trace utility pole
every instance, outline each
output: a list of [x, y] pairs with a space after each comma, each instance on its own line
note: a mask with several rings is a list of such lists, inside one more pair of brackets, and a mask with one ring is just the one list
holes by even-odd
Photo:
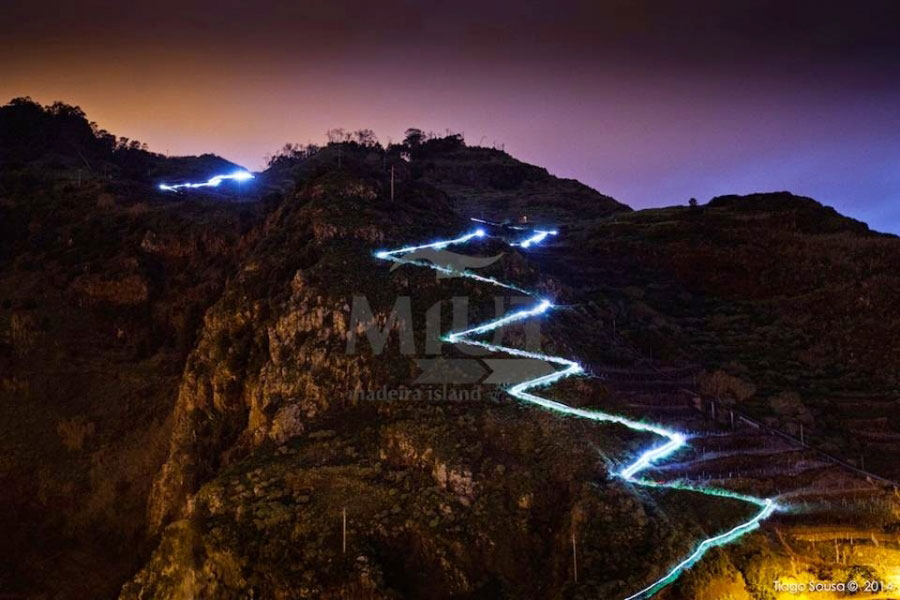
[[395, 200], [394, 199], [395, 182], [395, 178], [394, 165], [392, 165], [391, 169], [390, 192], [391, 201]]
[[574, 580], [577, 584], [578, 580], [578, 573], [577, 556], [576, 539], [574, 531], [571, 538], [572, 543], [573, 559], [573, 564]]
[[346, 555], [346, 547], [347, 527], [346, 506], [342, 510], [342, 553]]

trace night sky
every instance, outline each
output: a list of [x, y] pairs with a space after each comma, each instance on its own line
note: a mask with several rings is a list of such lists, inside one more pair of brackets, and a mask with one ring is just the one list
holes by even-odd
[[25, 94], [45, 104], [59, 99], [83, 107], [89, 117], [111, 132], [149, 143], [151, 149], [172, 154], [215, 152], [253, 169], [262, 168], [264, 156], [287, 142], [323, 142], [326, 128], [373, 128], [383, 142], [400, 140], [406, 127], [464, 133], [469, 144], [502, 145], [514, 156], [584, 182], [636, 208], [686, 203], [693, 196], [704, 202], [714, 195], [785, 189], [813, 197], [882, 231], [900, 232], [900, 1], [658, 2], [624, 0], [572, 2], [405, 2], [401, 1], [249, 2], [82, 2], [6, 0], [0, 12], [0, 102]]

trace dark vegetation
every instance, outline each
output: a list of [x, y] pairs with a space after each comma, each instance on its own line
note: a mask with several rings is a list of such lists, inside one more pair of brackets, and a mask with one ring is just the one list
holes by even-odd
[[158, 182], [162, 177], [171, 182], [209, 177], [210, 172], [226, 172], [238, 168], [234, 164], [212, 154], [195, 157], [169, 157], [149, 151], [146, 144], [139, 141], [113, 135], [87, 119], [81, 108], [57, 102], [45, 108], [28, 98], [16, 98], [0, 108], [0, 161], [6, 181], [0, 181], [5, 186], [37, 180], [45, 184], [48, 176], [58, 180], [84, 181], [91, 178], [122, 179], [134, 183]]
[[603, 327], [635, 345], [644, 354], [663, 364], [695, 364], [707, 370], [697, 381], [703, 390], [797, 436], [803, 424], [805, 438], [823, 449], [889, 477], [897, 478], [899, 429], [891, 415], [900, 400], [900, 347], [893, 342], [900, 333], [896, 302], [900, 289], [900, 239], [870, 231], [865, 224], [846, 218], [810, 199], [783, 193], [742, 196], [721, 196], [698, 208], [676, 207], [621, 214], [612, 219], [580, 224], [559, 245], [565, 257], [557, 266], [560, 276], [575, 287], [584, 301], [596, 303]]
[[80, 109], [58, 103], [45, 108], [22, 98], [0, 108], [0, 367], [0, 418], [4, 422], [0, 466], [0, 529], [6, 541], [0, 551], [0, 590], [3, 594], [79, 598], [112, 597], [148, 551], [145, 521], [147, 493], [167, 447], [174, 396], [184, 363], [195, 342], [206, 309], [219, 293], [241, 249], [241, 241], [259, 219], [260, 208], [160, 193], [152, 187], [160, 177], [196, 176], [231, 164], [215, 156], [168, 158], [149, 152], [138, 143], [114, 138], [87, 121]]

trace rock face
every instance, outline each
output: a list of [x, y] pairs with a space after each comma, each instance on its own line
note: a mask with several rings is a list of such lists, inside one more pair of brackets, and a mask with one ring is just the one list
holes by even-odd
[[72, 284], [72, 290], [75, 295], [82, 297], [84, 302], [92, 304], [109, 304], [127, 306], [139, 306], [147, 301], [149, 293], [148, 282], [139, 275], [131, 274], [120, 279], [108, 280], [98, 277], [80, 277]]
[[[175, 426], [169, 457], [154, 487], [150, 503], [150, 521], [154, 528], [183, 513], [187, 501], [203, 482], [214, 476], [220, 466], [234, 461], [266, 443], [284, 443], [345, 406], [349, 391], [386, 383], [366, 357], [345, 355], [350, 302], [372, 265], [372, 250], [387, 236], [395, 236], [400, 224], [379, 213], [376, 200], [379, 181], [348, 175], [314, 181], [268, 216], [258, 245], [248, 252], [220, 299], [207, 313], [197, 346], [188, 359], [176, 405]], [[441, 214], [439, 196], [432, 212]], [[340, 198], [341, 207], [334, 206], [335, 197]], [[452, 219], [446, 209], [442, 219]], [[391, 308], [374, 306], [386, 312]]]

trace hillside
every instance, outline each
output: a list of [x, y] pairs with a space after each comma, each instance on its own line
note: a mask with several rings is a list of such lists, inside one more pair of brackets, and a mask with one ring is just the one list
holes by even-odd
[[[67, 597], [112, 597], [139, 564], [147, 545], [145, 513], [151, 482], [164, 457], [170, 432], [173, 397], [205, 311], [219, 294], [260, 212], [259, 206], [214, 203], [207, 200], [160, 194], [153, 187], [152, 170], [174, 164], [173, 175], [202, 171], [210, 165], [231, 165], [215, 157], [168, 159], [141, 149], [113, 149], [98, 143], [90, 125], [73, 106], [45, 110], [25, 102], [0, 108], [0, 154], [4, 160], [0, 180], [0, 391], [4, 432], [2, 445], [0, 530], [8, 541], [0, 552], [0, 591], [12, 597], [64, 590]], [[127, 174], [135, 159], [152, 169], [135, 179]], [[23, 112], [33, 118], [38, 111], [27, 137], [22, 137]]]
[[900, 238], [871, 232], [864, 224], [842, 216], [812, 200], [783, 193], [740, 196], [717, 197], [704, 206], [646, 210], [575, 227], [552, 254], [563, 258], [547, 269], [572, 284], [581, 299], [595, 306], [603, 328], [614, 331], [658, 363], [695, 364], [707, 370], [697, 383], [797, 436], [802, 421], [805, 436], [830, 452], [896, 479], [899, 432], [890, 416], [899, 399], [900, 353], [893, 341], [900, 332], [895, 300], [900, 290]]
[[[823, 577], [892, 576], [900, 511], [893, 490], [818, 454], [816, 448], [893, 478], [893, 420], [900, 360], [888, 341], [898, 328], [889, 306], [897, 291], [898, 242], [809, 200], [784, 193], [715, 199], [705, 206], [635, 211], [575, 181], [560, 179], [497, 150], [468, 147], [459, 136], [409, 140], [388, 147], [347, 141], [280, 155], [243, 195], [162, 193], [158, 179], [208, 178], [210, 166], [235, 167], [214, 157], [170, 159], [136, 146], [113, 144], [74, 107], [37, 108], [21, 102], [0, 110], [0, 228], [0, 408], [7, 430], [0, 455], [0, 531], [9, 542], [0, 553], [0, 592], [11, 597], [124, 598], [622, 598], [660, 578], [704, 538], [750, 518], [745, 502], [681, 489], [644, 489], [625, 483], [616, 473], [653, 443], [652, 436], [608, 423], [571, 418], [514, 401], [489, 382], [416, 384], [438, 333], [458, 327], [449, 308], [465, 300], [473, 324], [513, 309], [521, 293], [469, 278], [436, 278], [433, 271], [406, 264], [393, 271], [375, 252], [471, 232], [470, 218], [558, 225], [560, 234], [533, 248], [510, 246], [521, 230], [492, 224], [476, 254], [502, 257], [478, 274], [551, 296], [559, 308], [540, 321], [539, 350], [578, 359], [592, 373], [546, 390], [565, 405], [608, 410], [691, 432], [691, 447], [653, 470], [652, 478], [782, 498], [789, 508], [739, 543], [712, 553], [658, 597], [770, 599], [773, 572], [813, 573]], [[707, 418], [711, 403], [740, 410], [773, 428], [737, 427], [722, 414]], [[524, 347], [533, 332], [518, 324], [504, 331], [504, 344]], [[382, 353], [365, 329], [395, 324]], [[472, 359], [463, 349], [443, 344], [441, 358]], [[798, 435], [801, 422], [810, 448], [778, 436], [778, 430]], [[388, 390], [428, 392], [417, 399], [389, 397]], [[397, 309], [409, 298], [409, 320]], [[572, 570], [573, 542], [580, 576]]]
[[614, 213], [631, 211], [629, 207], [575, 180], [554, 177], [543, 168], [518, 161], [505, 152], [494, 149], [466, 146], [453, 136], [427, 141], [411, 150], [413, 175], [443, 191], [452, 199], [454, 208], [462, 214], [492, 221], [512, 220], [527, 223], [564, 225], [573, 222], [604, 217]]

